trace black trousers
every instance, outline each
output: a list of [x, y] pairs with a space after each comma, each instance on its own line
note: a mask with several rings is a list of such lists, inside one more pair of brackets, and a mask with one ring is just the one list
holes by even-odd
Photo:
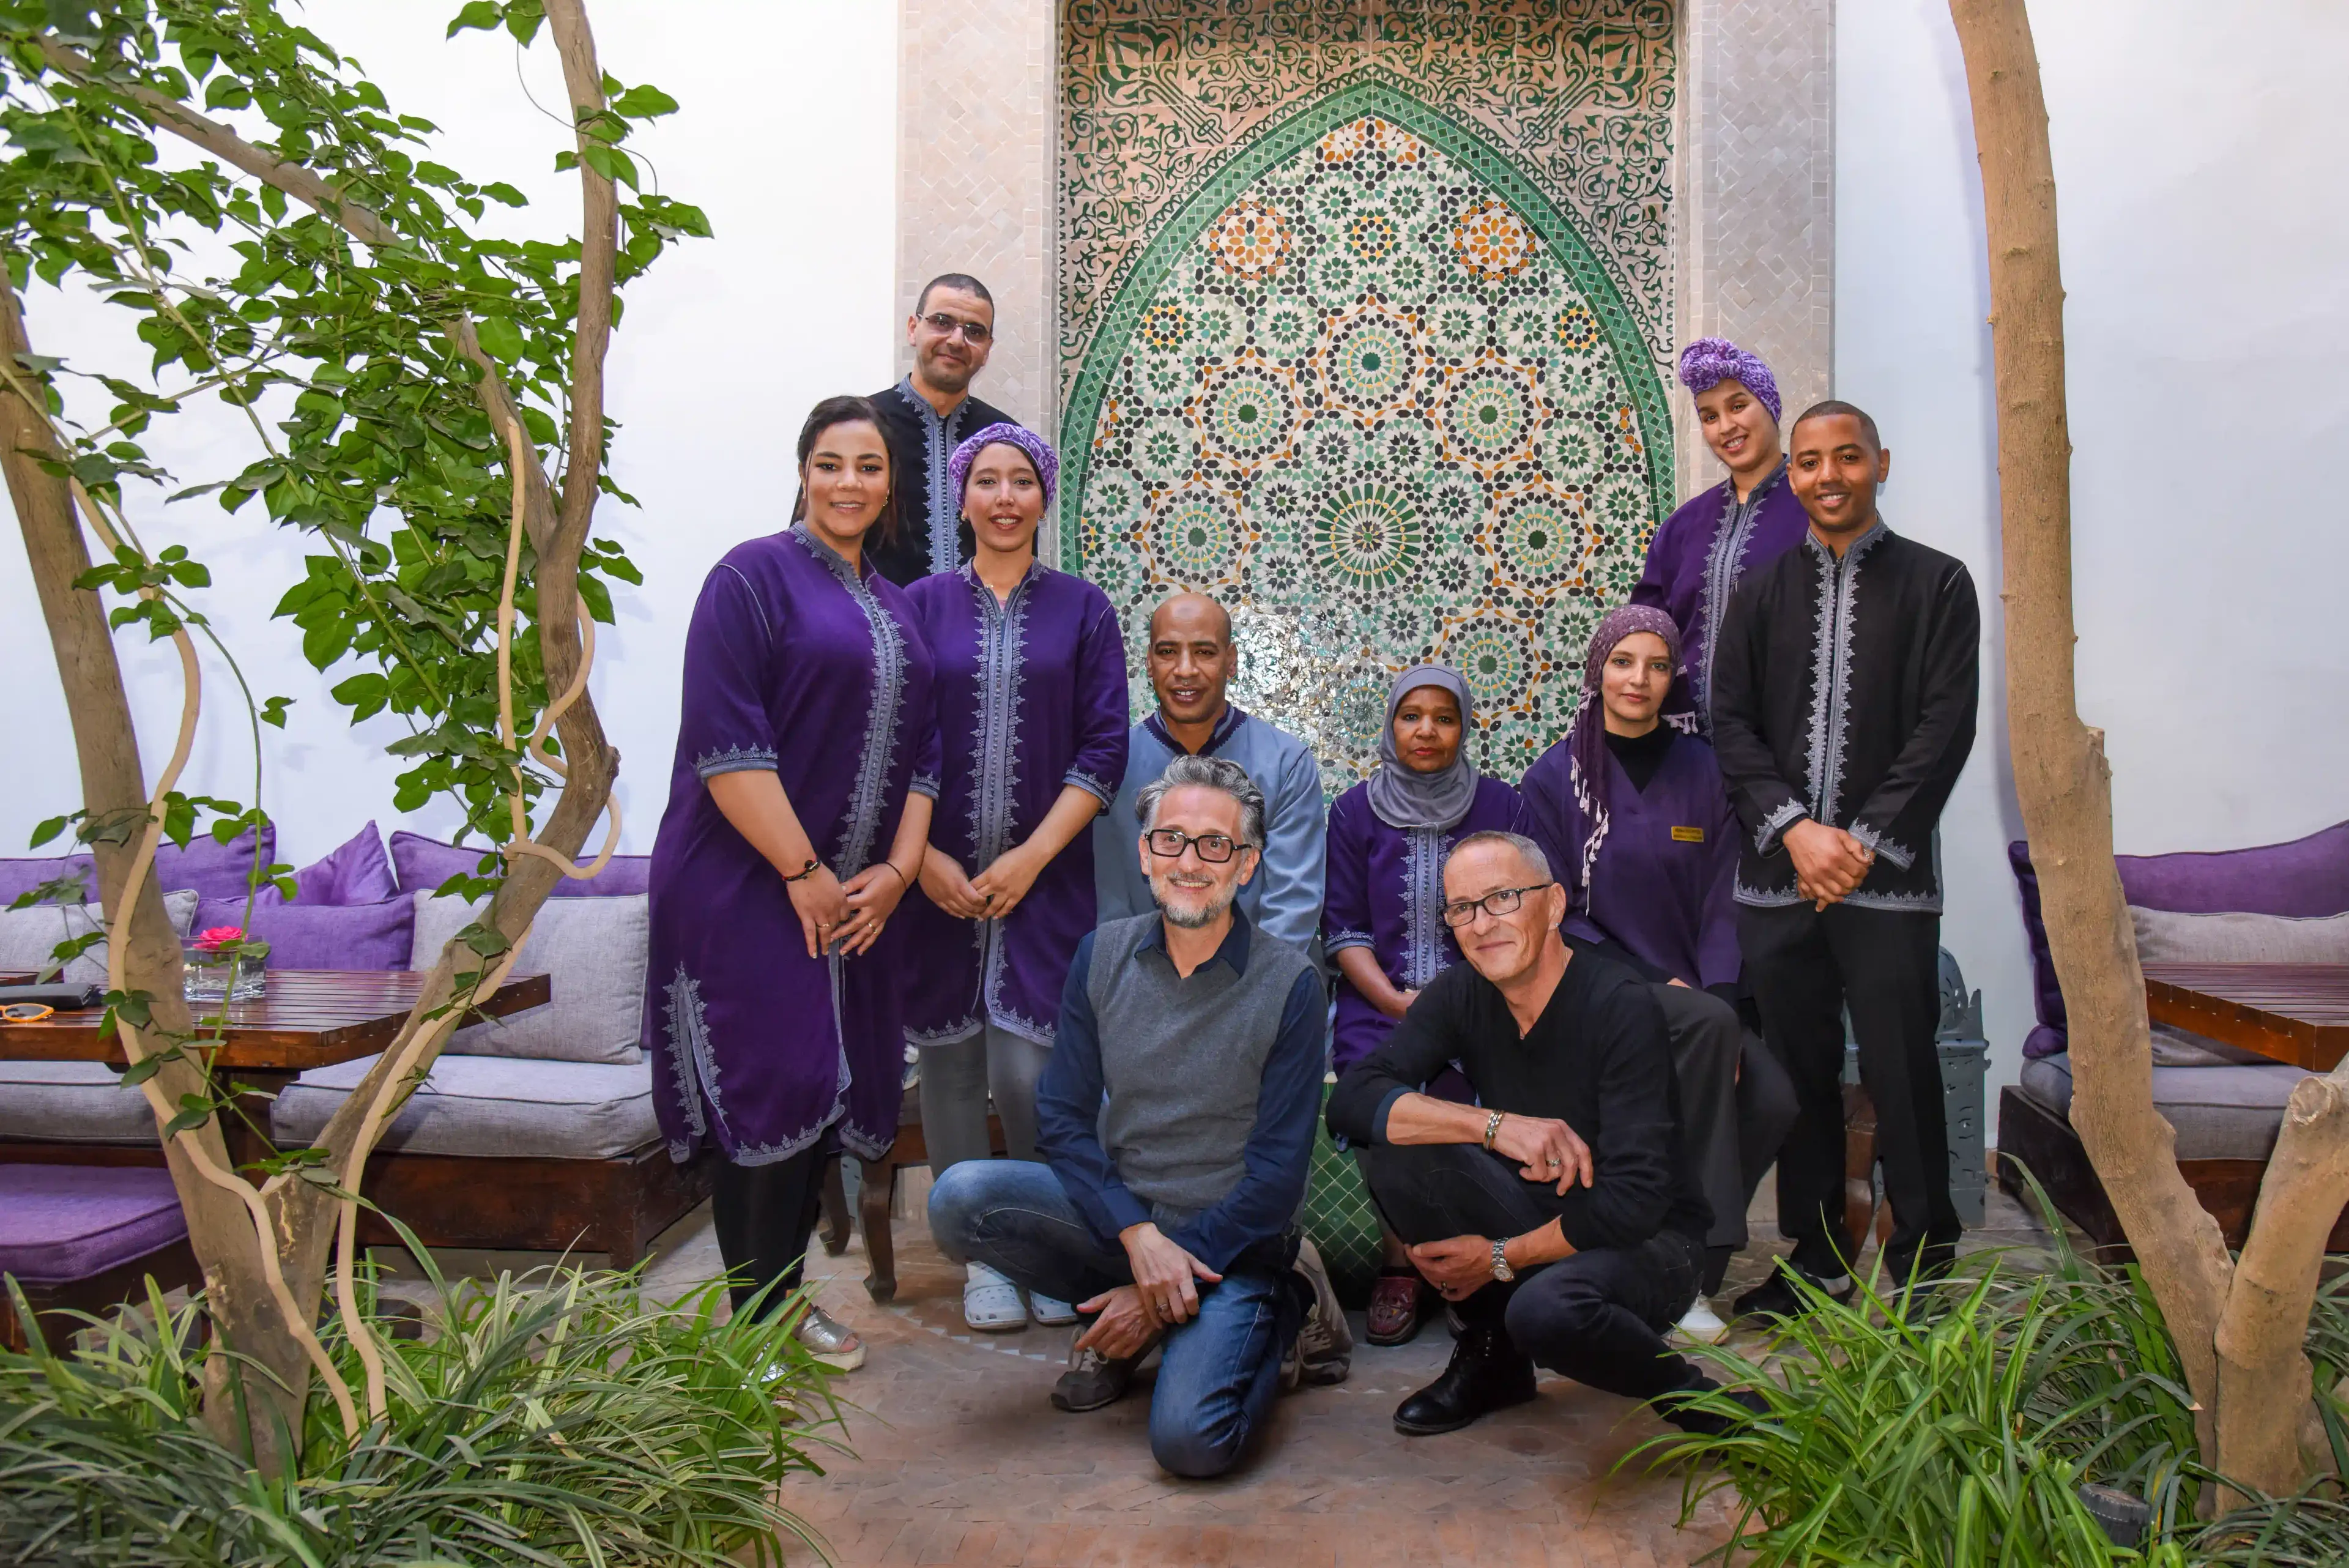
[[[1702, 1251], [1700, 1241], [1665, 1231], [1631, 1249], [1595, 1249], [1520, 1272], [1513, 1283], [1491, 1282], [1456, 1304], [1464, 1322], [1501, 1326], [1518, 1349], [1550, 1369], [1600, 1390], [1643, 1400], [1690, 1387], [1699, 1375], [1690, 1363], [1668, 1348], [1662, 1336], [1694, 1300]], [[1516, 1165], [1475, 1145], [1439, 1144], [1367, 1147], [1361, 1158], [1373, 1198], [1391, 1228], [1409, 1245], [1472, 1234], [1502, 1240], [1546, 1226], [1558, 1213], [1554, 1191], [1519, 1178]]]
[[1825, 1278], [1846, 1272], [1863, 1239], [1849, 1236], [1844, 1215], [1843, 1012], [1848, 1008], [1861, 1076], [1877, 1110], [1877, 1147], [1895, 1224], [1883, 1258], [1889, 1281], [1906, 1280], [1913, 1267], [1944, 1268], [1953, 1260], [1961, 1229], [1951, 1193], [1944, 1100], [1935, 1041], [1938, 1020], [1938, 915], [1833, 904], [1822, 911], [1806, 904], [1740, 909], [1745, 971], [1773, 1044], [1795, 1085], [1800, 1114], [1778, 1159], [1779, 1227], [1795, 1244], [1793, 1262], [1805, 1272]]
[[812, 1146], [781, 1161], [751, 1167], [721, 1161], [713, 1179], [712, 1218], [723, 1262], [732, 1283], [730, 1293], [738, 1311], [761, 1286], [780, 1281], [760, 1305], [762, 1318], [776, 1314], [801, 1283], [802, 1262], [818, 1217], [825, 1167], [837, 1149], [836, 1132], [828, 1128]]

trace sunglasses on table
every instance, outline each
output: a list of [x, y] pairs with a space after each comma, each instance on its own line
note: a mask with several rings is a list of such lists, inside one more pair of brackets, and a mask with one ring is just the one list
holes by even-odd
[[1179, 858], [1186, 847], [1195, 849], [1200, 860], [1209, 864], [1227, 863], [1240, 846], [1237, 840], [1222, 834], [1185, 835], [1179, 830], [1165, 828], [1149, 831], [1145, 836], [1148, 846], [1154, 855], [1164, 858]]
[[974, 345], [983, 344], [989, 340], [992, 331], [987, 325], [975, 321], [964, 320], [941, 312], [925, 315], [921, 319], [928, 327], [943, 336], [950, 337], [959, 331], [966, 342]]
[[1547, 881], [1522, 887], [1497, 889], [1477, 899], [1466, 899], [1446, 903], [1441, 908], [1441, 918], [1449, 928], [1464, 927], [1473, 922], [1479, 909], [1496, 918], [1514, 913], [1521, 908], [1526, 894], [1553, 886], [1555, 882]]
[[43, 1021], [54, 1016], [54, 1009], [47, 1005], [36, 1003], [10, 1003], [0, 1006], [0, 1021], [14, 1023], [28, 1023]]

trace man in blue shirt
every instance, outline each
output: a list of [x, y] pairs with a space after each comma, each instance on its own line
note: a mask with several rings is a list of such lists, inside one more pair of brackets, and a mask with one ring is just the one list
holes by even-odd
[[1319, 977], [1301, 950], [1257, 929], [1234, 904], [1257, 870], [1264, 840], [1264, 794], [1235, 761], [1183, 755], [1138, 794], [1138, 836], [1120, 848], [1146, 867], [1155, 909], [1103, 924], [1079, 945], [1063, 996], [1058, 1040], [1038, 1088], [1038, 1149], [1044, 1162], [966, 1160], [939, 1178], [928, 1207], [934, 1237], [949, 1259], [987, 1263], [1032, 1292], [1074, 1302], [1089, 1321], [1051, 1397], [1065, 1410], [1096, 1409], [1121, 1397], [1143, 1355], [1164, 1345], [1149, 1419], [1154, 1457], [1174, 1474], [1207, 1478], [1230, 1469], [1266, 1418], [1313, 1293], [1298, 1271], [1294, 1219], [1307, 1189], [1322, 1069], [1325, 999]]
[[1228, 758], [1245, 770], [1265, 796], [1261, 864], [1238, 894], [1238, 909], [1257, 929], [1319, 958], [1319, 929], [1325, 893], [1326, 813], [1318, 765], [1304, 741], [1230, 704], [1226, 691], [1237, 663], [1229, 613], [1215, 598], [1185, 592], [1164, 600], [1152, 616], [1144, 663], [1158, 703], [1131, 732], [1126, 774], [1117, 799], [1093, 824], [1098, 917], [1104, 921], [1154, 911], [1149, 867], [1137, 862], [1130, 847], [1140, 825], [1135, 807], [1141, 790], [1159, 778], [1172, 759], [1185, 755]]

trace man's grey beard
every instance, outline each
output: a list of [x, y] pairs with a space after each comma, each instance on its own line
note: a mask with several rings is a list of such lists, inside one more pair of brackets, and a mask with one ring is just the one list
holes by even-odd
[[1179, 910], [1171, 906], [1160, 889], [1161, 883], [1172, 878], [1153, 877], [1151, 881], [1152, 891], [1165, 920], [1181, 929], [1197, 929], [1211, 925], [1233, 906], [1238, 890], [1238, 883], [1228, 884], [1202, 908], [1195, 911]]

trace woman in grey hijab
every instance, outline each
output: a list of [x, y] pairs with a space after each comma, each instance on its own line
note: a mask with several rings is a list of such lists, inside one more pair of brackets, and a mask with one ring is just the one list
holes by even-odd
[[[1475, 727], [1472, 692], [1458, 672], [1442, 665], [1419, 665], [1398, 674], [1390, 689], [1375, 773], [1338, 797], [1330, 813], [1323, 940], [1339, 971], [1332, 1063], [1340, 1073], [1380, 1046], [1421, 989], [1462, 956], [1441, 915], [1443, 863], [1457, 841], [1479, 830], [1526, 832], [1524, 811], [1515, 788], [1477, 772], [1470, 756]], [[1387, 1236], [1386, 1264], [1372, 1294], [1368, 1328], [1372, 1344], [1401, 1344], [1413, 1335], [1418, 1324], [1423, 1285], [1395, 1238]]]

